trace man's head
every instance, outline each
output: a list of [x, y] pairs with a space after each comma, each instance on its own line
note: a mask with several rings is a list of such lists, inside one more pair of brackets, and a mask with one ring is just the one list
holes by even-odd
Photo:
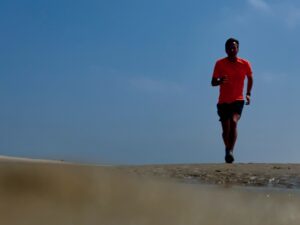
[[239, 41], [233, 38], [230, 38], [226, 41], [225, 46], [225, 50], [228, 56], [228, 57], [232, 58], [236, 57], [239, 50]]

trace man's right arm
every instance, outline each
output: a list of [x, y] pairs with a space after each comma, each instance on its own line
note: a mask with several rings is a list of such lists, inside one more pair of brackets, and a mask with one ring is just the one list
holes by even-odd
[[213, 86], [217, 86], [222, 85], [222, 84], [227, 82], [227, 76], [222, 75], [221, 77], [220, 73], [221, 75], [220, 68], [221, 70], [220, 65], [221, 67], [220, 62], [221, 61], [217, 61], [215, 65], [212, 77], [211, 84]]
[[211, 85], [213, 86], [217, 86], [220, 85], [220, 79], [218, 78], [213, 77], [211, 81]]
[[227, 81], [227, 77], [226, 76], [219, 78], [213, 77], [211, 81], [211, 85], [213, 86], [217, 86], [222, 84], [226, 82]]

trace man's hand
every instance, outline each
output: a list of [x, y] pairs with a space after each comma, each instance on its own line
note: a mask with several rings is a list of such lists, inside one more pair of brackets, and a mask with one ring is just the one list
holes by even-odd
[[247, 93], [246, 96], [246, 105], [250, 105], [250, 100], [251, 96], [250, 93]]

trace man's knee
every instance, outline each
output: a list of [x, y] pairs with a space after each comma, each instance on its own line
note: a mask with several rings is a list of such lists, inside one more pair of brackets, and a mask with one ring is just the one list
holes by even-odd
[[237, 125], [238, 122], [241, 117], [242, 116], [238, 114], [234, 114], [232, 117], [231, 122], [231, 124], [236, 125]]
[[236, 129], [238, 124], [238, 119], [236, 119], [232, 118], [230, 122], [231, 122], [231, 127], [230, 125], [231, 130], [230, 128], [231, 131]]

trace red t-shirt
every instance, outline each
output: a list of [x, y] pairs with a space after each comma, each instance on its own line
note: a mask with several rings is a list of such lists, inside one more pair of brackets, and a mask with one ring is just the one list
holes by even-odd
[[250, 77], [252, 76], [252, 71], [250, 63], [248, 61], [238, 57], [236, 62], [231, 62], [227, 57], [218, 60], [215, 65], [213, 74], [213, 78], [220, 78], [224, 76], [227, 76], [228, 81], [220, 86], [220, 92], [219, 99], [218, 103], [231, 103], [237, 100], [244, 100], [243, 93], [245, 76]]

